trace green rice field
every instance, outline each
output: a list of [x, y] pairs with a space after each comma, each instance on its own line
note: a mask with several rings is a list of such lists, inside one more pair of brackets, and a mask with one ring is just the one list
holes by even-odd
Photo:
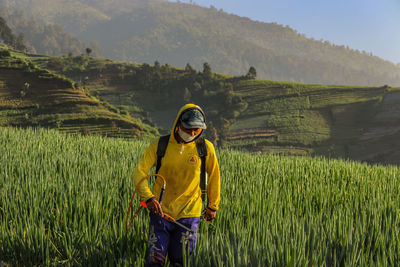
[[[395, 166], [373, 166], [347, 161], [318, 158], [255, 154], [225, 150], [217, 150], [221, 171], [221, 203], [217, 218], [210, 223], [201, 221], [196, 252], [186, 260], [186, 266], [400, 266], [400, 169]], [[0, 128], [0, 261], [11, 266], [142, 266], [147, 242], [148, 220], [147, 211], [142, 211], [129, 229], [125, 230], [125, 216], [134, 186], [131, 177], [135, 167], [149, 140], [136, 141], [101, 137], [83, 137], [79, 135], [67, 135], [48, 130]], [[139, 205], [136, 198], [134, 210]]]

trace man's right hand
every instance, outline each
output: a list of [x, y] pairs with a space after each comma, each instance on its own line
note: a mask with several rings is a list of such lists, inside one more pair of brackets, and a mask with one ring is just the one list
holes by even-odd
[[153, 197], [146, 201], [147, 208], [153, 213], [157, 215], [162, 216], [163, 212], [162, 211], [161, 204], [157, 201], [155, 197]]
[[210, 209], [212, 208], [207, 207], [205, 213], [205, 214], [203, 218], [206, 221], [210, 221], [216, 218], [216, 210]]

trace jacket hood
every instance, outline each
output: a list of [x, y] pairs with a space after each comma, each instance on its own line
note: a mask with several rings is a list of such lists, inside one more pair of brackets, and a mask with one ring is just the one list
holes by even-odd
[[[205, 123], [206, 121], [206, 119], [204, 111], [197, 105], [193, 104], [187, 104], [183, 106], [179, 111], [176, 118], [171, 130], [171, 136], [174, 136], [175, 141], [177, 141], [175, 138], [175, 130], [182, 114], [187, 110], [191, 109], [195, 109], [199, 110], [202, 114], [204, 118]], [[202, 133], [198, 135], [195, 139], [195, 140], [200, 137], [203, 132], [202, 130]]]

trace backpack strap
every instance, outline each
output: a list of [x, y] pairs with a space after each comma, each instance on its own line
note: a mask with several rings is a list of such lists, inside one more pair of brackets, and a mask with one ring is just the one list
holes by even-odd
[[158, 174], [158, 172], [161, 166], [161, 161], [165, 154], [167, 146], [169, 141], [170, 135], [164, 135], [166, 136], [161, 136], [159, 139], [157, 150], [157, 157], [156, 170], [156, 174]]
[[[198, 157], [199, 156], [201, 160], [201, 165], [200, 184], [202, 195], [201, 195], [203, 202], [206, 198], [207, 194], [207, 190], [206, 167], [206, 157], [208, 154], [206, 145], [205, 140], [203, 137], [201, 137], [195, 140], [198, 153]], [[157, 152], [156, 172], [157, 174], [161, 166], [161, 161], [165, 154], [168, 144], [170, 136], [171, 135], [160, 136], [158, 143]]]
[[201, 196], [203, 201], [205, 201], [207, 194], [207, 188], [206, 169], [206, 163], [207, 149], [206, 145], [205, 140], [203, 137], [196, 139], [196, 145], [198, 153], [199, 158], [200, 156], [201, 162], [201, 167], [200, 182], [201, 192], [202, 192]]

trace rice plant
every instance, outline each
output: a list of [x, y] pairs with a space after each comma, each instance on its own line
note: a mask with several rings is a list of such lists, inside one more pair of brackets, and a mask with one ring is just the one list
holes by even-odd
[[[400, 266], [400, 179], [399, 168], [395, 166], [372, 166], [348, 161], [303, 157], [290, 157], [217, 150], [221, 171], [221, 204], [216, 220], [210, 223], [201, 221], [196, 251], [185, 262], [189, 266]], [[147, 211], [140, 213], [129, 230], [125, 230], [125, 215], [134, 186], [131, 177], [138, 160], [149, 143], [147, 140], [132, 141], [99, 137], [84, 137], [76, 135], [64, 135], [54, 131], [0, 128], [0, 261], [19, 266], [52, 266], [56, 265], [73, 266], [143, 266], [147, 239]]]

